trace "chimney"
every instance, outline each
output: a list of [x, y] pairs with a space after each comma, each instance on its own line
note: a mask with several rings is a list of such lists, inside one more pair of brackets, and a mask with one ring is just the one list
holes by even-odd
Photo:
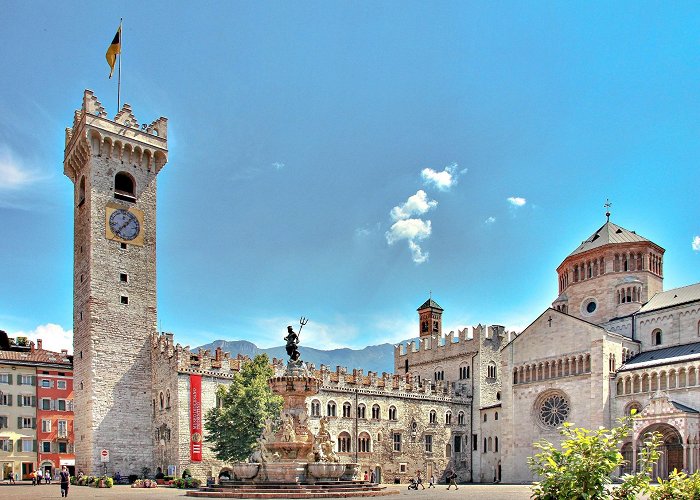
[[61, 354], [65, 356], [69, 355], [68, 354], [68, 353], [67, 349], [61, 349]]
[[30, 352], [34, 352], [35, 348], [35, 345], [33, 341], [31, 341], [30, 344]]
[[37, 339], [37, 349], [41, 350], [42, 348], [42, 339]]

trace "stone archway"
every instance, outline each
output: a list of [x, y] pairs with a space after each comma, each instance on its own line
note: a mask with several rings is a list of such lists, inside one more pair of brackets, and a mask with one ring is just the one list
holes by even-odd
[[667, 423], [654, 423], [644, 428], [638, 435], [639, 436], [638, 447], [642, 448], [644, 438], [648, 433], [657, 432], [662, 435], [662, 443], [659, 450], [661, 455], [658, 461], [654, 466], [652, 477], [654, 479], [658, 477], [667, 479], [670, 473], [675, 469], [680, 471], [684, 468], [683, 445], [681, 434], [675, 427]]

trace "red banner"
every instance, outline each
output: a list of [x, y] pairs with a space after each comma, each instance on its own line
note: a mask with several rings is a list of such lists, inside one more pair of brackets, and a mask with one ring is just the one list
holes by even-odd
[[202, 462], [202, 432], [202, 417], [201, 394], [201, 375], [190, 374], [190, 454], [192, 462]]

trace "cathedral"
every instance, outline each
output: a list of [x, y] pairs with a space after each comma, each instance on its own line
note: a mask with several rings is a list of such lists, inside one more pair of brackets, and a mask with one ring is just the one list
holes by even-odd
[[[614, 425], [617, 418], [637, 408], [634, 431], [621, 450], [627, 460], [626, 471], [636, 467], [637, 448], [645, 433], [656, 430], [664, 436], [663, 455], [655, 467], [662, 478], [674, 469], [698, 470], [700, 419], [700, 284], [663, 291], [663, 247], [608, 220], [604, 223], [557, 267], [559, 296], [519, 335], [499, 325], [479, 325], [448, 333], [442, 332], [443, 309], [431, 297], [417, 308], [416, 340], [394, 348], [394, 374], [365, 372], [360, 368], [310, 367], [321, 382], [319, 393], [306, 400], [309, 428], [316, 432], [324, 416], [342, 462], [354, 462], [382, 482], [405, 482], [417, 472], [440, 478], [452, 467], [461, 482], [531, 482], [527, 458], [535, 453], [534, 442], [543, 439], [558, 441], [557, 427], [566, 422], [589, 428]], [[228, 465], [215, 459], [203, 427], [203, 415], [216, 404], [216, 387], [229, 383], [246, 359], [217, 350], [195, 352], [175, 342], [173, 334], [157, 332], [156, 267], [156, 178], [168, 161], [166, 118], [141, 125], [127, 104], [111, 119], [92, 91], [84, 91], [83, 102], [66, 134], [64, 172], [74, 184], [74, 375], [76, 468], [90, 474], [103, 470], [105, 450], [109, 453], [109, 472], [140, 473], [145, 469], [178, 475], [188, 468], [195, 477], [215, 476]], [[282, 360], [273, 360], [276, 369], [282, 369]]]

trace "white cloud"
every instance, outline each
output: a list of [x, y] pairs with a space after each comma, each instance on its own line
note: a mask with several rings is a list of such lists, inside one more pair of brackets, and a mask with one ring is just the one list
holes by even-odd
[[466, 168], [460, 171], [457, 170], [458, 165], [456, 163], [452, 163], [444, 168], [444, 170], [439, 172], [431, 168], [425, 168], [421, 171], [421, 175], [426, 185], [432, 185], [441, 191], [446, 191], [456, 184], [459, 176], [467, 172]]
[[496, 222], [496, 218], [492, 216], [490, 216], [485, 221], [484, 220], [485, 224], [490, 225]]
[[38, 326], [34, 330], [26, 332], [24, 331], [8, 332], [8, 337], [14, 337], [23, 336], [36, 343], [37, 339], [41, 339], [43, 349], [59, 352], [63, 349], [67, 349], [70, 354], [73, 350], [73, 334], [72, 330], [64, 330], [60, 325], [49, 323]]
[[286, 165], [282, 162], [276, 162], [272, 163], [273, 168], [275, 168], [275, 170], [280, 170], [284, 168], [285, 168]]
[[432, 208], [437, 207], [438, 202], [434, 200], [429, 200], [424, 190], [418, 190], [415, 195], [410, 196], [404, 204], [393, 208], [390, 213], [391, 218], [396, 221], [409, 218], [414, 215], [422, 215]]
[[41, 179], [37, 172], [28, 168], [19, 160], [15, 156], [6, 146], [0, 146], [0, 189], [19, 189], [36, 181]]
[[424, 221], [420, 219], [407, 219], [397, 221], [392, 225], [390, 229], [386, 234], [387, 241], [390, 245], [398, 241], [405, 239], [410, 241], [417, 240], [421, 240], [427, 238], [431, 233], [431, 221]]
[[695, 236], [692, 241], [692, 247], [694, 251], [700, 251], [700, 236]]
[[519, 207], [524, 206], [527, 202], [525, 198], [519, 197], [511, 197], [507, 198], [507, 200], [511, 205], [515, 207]]
[[428, 260], [429, 254], [428, 252], [423, 253], [422, 249], [418, 244], [411, 240], [407, 242], [412, 254], [412, 259], [414, 263], [419, 264], [426, 262]]
[[420, 219], [407, 219], [396, 221], [386, 233], [386, 238], [389, 245], [401, 240], [407, 240], [409, 248], [412, 254], [412, 259], [417, 265], [428, 261], [429, 254], [423, 252], [420, 246], [416, 241], [425, 239], [429, 237], [431, 233], [431, 221], [424, 221]]

